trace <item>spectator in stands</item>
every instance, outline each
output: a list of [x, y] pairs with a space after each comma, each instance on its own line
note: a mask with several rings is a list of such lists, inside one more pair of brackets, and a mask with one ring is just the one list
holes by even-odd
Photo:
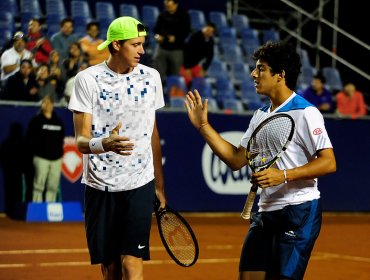
[[77, 35], [73, 33], [73, 22], [71, 18], [64, 18], [60, 23], [60, 31], [52, 35], [51, 40], [52, 46], [53, 48], [58, 50], [60, 56], [62, 61], [68, 57], [69, 46], [73, 43], [78, 41], [79, 39]]
[[38, 65], [47, 63], [49, 59], [49, 55], [52, 49], [51, 43], [50, 42], [47, 37], [42, 34], [40, 20], [35, 18], [34, 18], [29, 21], [28, 28], [28, 36], [26, 45], [26, 49], [32, 52], [34, 57], [35, 63]]
[[65, 82], [66, 81], [70, 78], [76, 75], [82, 63], [86, 62], [83, 52], [79, 43], [78, 42], [74, 42], [69, 46], [68, 57], [68, 58], [63, 61], [62, 68], [62, 78]]
[[26, 40], [25, 35], [22, 31], [17, 31], [12, 38], [13, 42], [13, 46], [2, 54], [0, 59], [1, 69], [1, 80], [3, 85], [6, 80], [12, 75], [19, 71], [20, 67], [20, 62], [24, 59], [28, 59], [32, 60], [33, 56], [31, 52], [25, 49], [26, 45]]
[[347, 83], [341, 92], [337, 93], [336, 97], [337, 107], [337, 113], [342, 116], [348, 116], [354, 119], [363, 116], [367, 115], [367, 110], [366, 106], [362, 92], [358, 91], [353, 83]]
[[164, 0], [165, 10], [158, 16], [156, 24], [154, 28], [155, 35], [154, 37], [158, 44], [157, 48], [154, 55], [154, 66], [160, 73], [163, 83], [167, 75], [179, 75], [181, 67], [183, 63], [183, 51], [185, 40], [188, 36], [191, 30], [190, 15], [184, 10], [179, 8], [179, 0]]
[[312, 104], [316, 106], [322, 113], [332, 113], [334, 109], [334, 104], [333, 99], [332, 92], [328, 90], [325, 86], [325, 82], [326, 82], [325, 78], [321, 73], [317, 73], [313, 78], [311, 82], [311, 85], [304, 90], [302, 92], [302, 96], [308, 101]]
[[83, 52], [90, 65], [95, 65], [102, 62], [107, 59], [109, 55], [109, 51], [106, 49], [100, 51], [97, 48], [98, 45], [104, 42], [101, 38], [98, 37], [100, 32], [100, 26], [98, 22], [89, 22], [86, 27], [86, 31], [87, 35], [80, 39], [79, 43], [80, 43]]
[[40, 202], [44, 201], [44, 191], [46, 186], [45, 201], [48, 202], [54, 202], [56, 201], [58, 189], [60, 182], [64, 140], [64, 124], [54, 111], [54, 105], [51, 96], [47, 95], [42, 99], [40, 112], [30, 121], [26, 137], [30, 148], [33, 153], [33, 162], [35, 171], [33, 183], [33, 202]]
[[60, 56], [57, 50], [53, 49], [50, 54], [48, 63], [49, 67], [50, 75], [49, 74], [50, 82], [50, 83], [54, 85], [55, 86], [57, 95], [59, 100], [62, 98], [64, 90], [65, 85], [63, 84], [65, 83], [62, 79], [62, 62], [60, 58]]
[[50, 96], [52, 100], [56, 101], [60, 101], [57, 98], [56, 90], [55, 85], [50, 82], [49, 73], [50, 73], [48, 64], [43, 64], [38, 67], [38, 68], [36, 72], [36, 79], [38, 87], [38, 99], [40, 100], [44, 99], [45, 96]]
[[23, 59], [20, 64], [20, 70], [13, 75], [8, 78], [3, 87], [2, 92], [2, 99], [20, 101], [38, 101], [38, 88], [36, 80], [33, 70], [32, 60], [27, 59]]
[[[68, 105], [69, 101], [73, 91], [75, 76], [74, 76], [70, 78], [69, 78], [66, 83], [65, 85], [63, 103], [64, 105]], [[89, 67], [89, 64], [86, 62], [82, 62], [80, 66], [78, 72], [79, 72]]]
[[[204, 77], [205, 73], [212, 61], [214, 53], [214, 42], [213, 37], [216, 30], [215, 25], [209, 22], [202, 28], [203, 29], [193, 33], [186, 42], [184, 48], [184, 61], [183, 65], [180, 70], [181, 75], [183, 76], [188, 87], [193, 77]], [[201, 61], [203, 64], [201, 65]]]

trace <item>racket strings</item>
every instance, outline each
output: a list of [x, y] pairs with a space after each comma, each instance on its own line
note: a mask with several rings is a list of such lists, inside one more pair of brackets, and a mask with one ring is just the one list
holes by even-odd
[[253, 138], [250, 142], [249, 152], [250, 158], [250, 163], [253, 168], [257, 168], [265, 165], [273, 160], [282, 150], [288, 141], [289, 135], [293, 125], [290, 119], [286, 117], [280, 117], [274, 119], [262, 126], [260, 130], [255, 134]]
[[167, 245], [172, 253], [179, 261], [185, 265], [191, 265], [196, 257], [196, 248], [191, 234], [188, 229], [179, 218], [175, 215], [167, 212], [162, 216], [160, 221], [162, 229], [163, 238], [166, 240]]

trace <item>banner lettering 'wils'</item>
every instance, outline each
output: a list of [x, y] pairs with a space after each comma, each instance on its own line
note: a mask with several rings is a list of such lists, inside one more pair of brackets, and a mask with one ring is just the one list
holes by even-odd
[[[207, 144], [203, 147], [202, 156], [202, 170], [205, 181], [208, 187], [214, 192], [218, 194], [233, 195], [238, 195], [247, 194], [249, 191], [251, 186], [250, 181], [250, 175], [248, 167], [244, 167], [237, 171], [233, 171], [215, 155]], [[237, 147], [244, 133], [238, 131], [222, 132], [221, 135], [225, 140], [232, 142]]]

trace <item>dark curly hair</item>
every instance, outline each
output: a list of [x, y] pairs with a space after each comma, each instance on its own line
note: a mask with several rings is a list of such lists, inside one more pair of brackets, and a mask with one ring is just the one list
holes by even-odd
[[264, 44], [257, 49], [254, 53], [252, 57], [254, 61], [260, 60], [267, 63], [271, 67], [271, 71], [273, 75], [282, 73], [282, 71], [285, 71], [285, 77], [286, 85], [290, 90], [295, 90], [297, 83], [298, 77], [301, 72], [301, 62], [300, 57], [293, 45], [281, 41], [275, 42], [269, 41]]

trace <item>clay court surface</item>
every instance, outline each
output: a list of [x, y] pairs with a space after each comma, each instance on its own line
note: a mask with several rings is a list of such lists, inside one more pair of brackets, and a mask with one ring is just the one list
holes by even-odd
[[[100, 267], [90, 265], [85, 240], [83, 223], [27, 223], [23, 221], [13, 221], [2, 215], [0, 219], [0, 280], [36, 279], [41, 280], [61, 279], [66, 280], [101, 279]], [[151, 239], [151, 261], [145, 262], [144, 271], [146, 280], [170, 279], [181, 280], [224, 280], [237, 279], [238, 261], [242, 243], [249, 225], [236, 214], [184, 214], [196, 233], [200, 247], [200, 253], [198, 261], [195, 265], [189, 268], [180, 267], [173, 262], [164, 250], [159, 237], [154, 218]], [[343, 214], [325, 213], [321, 234], [315, 246], [306, 274], [305, 279], [310, 280], [345, 280], [352, 279], [361, 280], [370, 279], [370, 214]]]

